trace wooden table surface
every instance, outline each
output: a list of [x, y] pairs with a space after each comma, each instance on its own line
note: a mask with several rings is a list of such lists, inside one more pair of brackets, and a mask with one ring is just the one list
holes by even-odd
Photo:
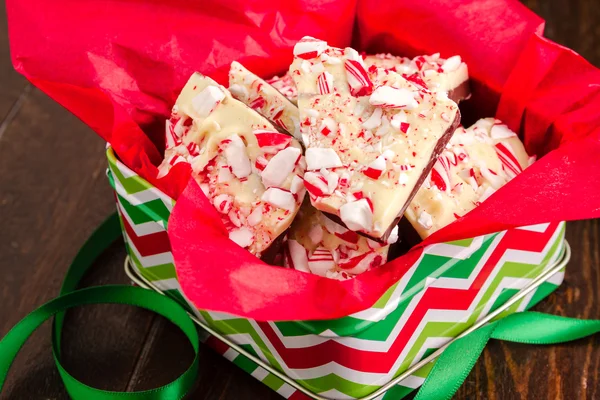
[[[10, 64], [5, 11], [2, 3], [0, 19], [0, 214], [3, 226], [0, 232], [0, 270], [4, 279], [0, 286], [0, 338], [31, 310], [56, 296], [69, 263], [86, 238], [101, 221], [116, 208], [105, 175], [104, 143], [86, 126], [14, 72]], [[191, 348], [182, 334], [164, 319], [146, 311], [125, 306], [102, 305], [85, 307], [69, 313], [63, 342], [65, 365], [76, 377], [98, 388], [117, 390], [138, 390], [156, 387], [172, 380], [189, 365], [192, 355]], [[600, 399], [600, 334], [571, 344], [543, 347], [491, 342], [456, 397], [462, 399], [543, 399]], [[583, 318], [600, 318], [600, 225], [598, 220], [569, 222], [566, 234], [574, 251], [564, 285], [535, 308], [540, 311]], [[600, 66], [600, 5], [597, 0], [526, 0], [526, 4], [547, 20], [546, 36], [579, 52], [595, 65]], [[47, 322], [27, 343], [13, 365], [1, 399], [68, 399], [54, 365], [50, 348], [50, 326]], [[278, 395], [209, 349], [202, 346], [199, 382], [192, 398], [207, 399], [277, 399]], [[117, 243], [103, 255], [85, 281], [86, 285], [128, 282], [121, 266], [126, 253], [122, 243]]]

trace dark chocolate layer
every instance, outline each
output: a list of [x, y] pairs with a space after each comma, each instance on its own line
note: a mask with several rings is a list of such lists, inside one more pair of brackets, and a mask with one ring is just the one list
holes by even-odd
[[466, 80], [460, 84], [460, 85], [453, 89], [448, 92], [448, 97], [455, 102], [458, 103], [462, 100], [465, 100], [469, 98], [471, 94], [470, 85], [468, 80]]

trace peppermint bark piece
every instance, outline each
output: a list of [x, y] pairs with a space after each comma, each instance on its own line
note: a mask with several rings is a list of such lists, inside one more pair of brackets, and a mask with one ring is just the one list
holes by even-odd
[[[185, 161], [191, 163], [194, 177], [211, 203], [219, 213], [231, 240], [258, 256], [265, 250], [289, 227], [301, 204], [305, 193], [302, 180], [305, 164], [300, 144], [290, 136], [276, 131], [275, 127], [264, 117], [232, 97], [229, 91], [207, 77], [195, 72], [182, 90], [173, 109], [173, 113], [167, 124], [167, 144], [171, 146], [165, 154], [170, 154], [184, 148], [188, 151]], [[160, 168], [165, 168], [173, 161], [166, 158]]]
[[297, 103], [297, 91], [295, 85], [291, 76], [288, 71], [280, 77], [275, 76], [265, 81], [272, 86], [282, 94], [289, 100], [296, 105]]
[[369, 70], [373, 67], [382, 68], [386, 70], [399, 73], [406, 79], [414, 83], [425, 87], [433, 92], [443, 92], [447, 93], [449, 98], [456, 102], [470, 98], [470, 91], [468, 69], [467, 65], [462, 60], [460, 56], [456, 55], [445, 59], [441, 58], [439, 53], [419, 56], [412, 59], [405, 57], [400, 57], [381, 53], [383, 54], [370, 55], [365, 57], [364, 62]]
[[[312, 206], [309, 202], [305, 201], [288, 233], [288, 238], [284, 252], [284, 266], [330, 278], [342, 280], [351, 278], [368, 270], [384, 264], [387, 260], [389, 245], [376, 242], [347, 229], [326, 217]], [[394, 235], [391, 240], [396, 240], [398, 235]]]
[[359, 54], [351, 48], [341, 49], [330, 47], [324, 42], [305, 37], [295, 48], [295, 60], [289, 69], [299, 92], [298, 102], [302, 135], [306, 150], [307, 171], [303, 178], [313, 206], [349, 229], [385, 242], [459, 123], [460, 116], [457, 105], [443, 94], [437, 95], [405, 79], [399, 74], [389, 71], [385, 75], [385, 79], [372, 80]]
[[[423, 239], [454, 221], [479, 205], [497, 190], [530, 165], [536, 159], [527, 155], [523, 145], [515, 133], [500, 121], [492, 118], [487, 118], [478, 121], [467, 129], [461, 127], [457, 129], [446, 149], [439, 157], [428, 177], [405, 212], [405, 216], [414, 230]], [[411, 238], [410, 232], [403, 232], [403, 237]]]
[[229, 73], [229, 89], [235, 98], [244, 103], [256, 111], [260, 113], [293, 135], [296, 139], [300, 140], [299, 124], [297, 107], [275, 88], [259, 77], [248, 70], [238, 62], [232, 61]]

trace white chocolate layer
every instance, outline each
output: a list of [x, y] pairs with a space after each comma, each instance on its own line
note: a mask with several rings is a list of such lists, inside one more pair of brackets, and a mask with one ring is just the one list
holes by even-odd
[[515, 133], [509, 130], [501, 121], [487, 118], [478, 121], [469, 128], [458, 128], [446, 149], [440, 156], [429, 176], [405, 212], [405, 216], [417, 232], [423, 239], [449, 224], [473, 209], [533, 162], [526, 152], [523, 145]]
[[[458, 55], [446, 59], [440, 58], [439, 52], [429, 56], [425, 55], [416, 57], [412, 60], [406, 57], [394, 56], [390, 54], [379, 54], [366, 56], [364, 61], [367, 68], [373, 66], [381, 68], [401, 74], [405, 78], [416, 84], [423, 85], [433, 92], [450, 92], [467, 83], [469, 78], [467, 66]], [[464, 94], [459, 100], [469, 97], [469, 93], [467, 89]]]
[[313, 205], [321, 211], [338, 216], [347, 227], [375, 238], [381, 238], [387, 233], [394, 221], [402, 212], [421, 176], [430, 162], [437, 143], [451, 128], [457, 118], [458, 109], [455, 103], [443, 96], [438, 96], [406, 80], [398, 73], [376, 68], [368, 74], [360, 56], [355, 50], [326, 47], [317, 57], [314, 51], [298, 55], [289, 69], [299, 93], [298, 101], [301, 128], [308, 166], [304, 180]]
[[203, 75], [195, 72], [182, 90], [173, 109], [172, 117], [167, 123], [167, 157], [161, 166], [161, 172], [168, 169], [174, 153], [188, 151], [184, 161], [191, 163], [194, 176], [205, 194], [219, 213], [231, 239], [257, 256], [271, 245], [273, 241], [289, 227], [302, 202], [306, 190], [296, 182], [304, 175], [305, 163], [300, 144], [290, 136], [276, 131], [275, 127], [264, 117], [232, 97], [229, 91]]
[[389, 245], [384, 245], [359, 235], [330, 220], [308, 202], [304, 202], [289, 231], [285, 251], [284, 266], [334, 279], [347, 279], [386, 263]]
[[229, 73], [229, 89], [235, 98], [242, 102], [263, 115], [293, 135], [296, 139], [301, 140], [298, 117], [298, 112], [297, 107], [282, 94], [272, 86], [262, 79], [248, 70], [238, 62], [232, 61]]

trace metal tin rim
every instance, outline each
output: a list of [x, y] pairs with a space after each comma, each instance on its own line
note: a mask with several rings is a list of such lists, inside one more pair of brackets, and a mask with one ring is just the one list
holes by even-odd
[[[425, 365], [439, 357], [446, 348], [456, 340], [470, 333], [484, 325], [533, 291], [544, 282], [564, 268], [571, 258], [571, 250], [567, 241], [563, 240], [564, 245], [560, 255], [555, 263], [549, 267], [537, 277], [527, 286], [522, 289], [500, 307], [476, 323], [426, 358], [415, 364], [401, 374], [370, 394], [356, 400], [371, 400], [383, 394]], [[198, 319], [195, 315], [188, 312], [191, 318], [197, 325], [258, 365], [296, 389], [316, 400], [331, 400], [314, 393], [300, 385], [294, 380], [248, 352]], [[164, 295], [166, 294], [139, 274], [132, 265], [129, 256], [127, 256], [124, 265], [125, 272], [134, 283], [141, 287], [152, 290]]]

